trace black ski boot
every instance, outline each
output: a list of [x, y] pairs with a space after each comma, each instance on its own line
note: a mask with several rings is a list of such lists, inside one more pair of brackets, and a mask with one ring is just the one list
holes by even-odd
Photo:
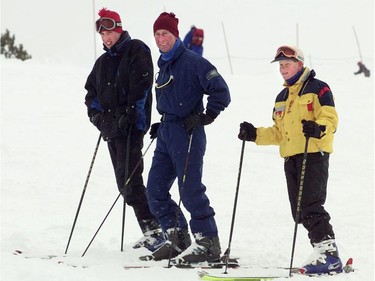
[[199, 235], [195, 235], [196, 237], [195, 243], [186, 251], [178, 258], [180, 263], [191, 263], [208, 262], [212, 262], [216, 261], [220, 262], [221, 252], [220, 242], [218, 237], [203, 237]]
[[178, 228], [176, 230], [172, 228], [167, 230], [166, 233], [167, 241], [158, 249], [152, 253], [152, 259], [156, 261], [166, 259], [173, 258], [177, 256], [187, 249], [191, 244], [191, 239], [187, 228], [182, 230]]

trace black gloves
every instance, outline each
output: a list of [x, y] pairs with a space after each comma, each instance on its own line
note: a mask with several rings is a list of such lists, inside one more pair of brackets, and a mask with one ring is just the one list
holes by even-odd
[[[201, 113], [202, 114], [192, 114], [188, 116], [184, 121], [183, 119], [183, 125], [187, 133], [190, 134], [193, 132], [194, 128], [195, 128], [201, 125], [206, 125], [211, 124], [214, 120], [215, 118], [211, 117], [210, 115]], [[216, 117], [218, 115], [214, 116]]]
[[319, 138], [319, 139], [325, 135], [325, 134], [322, 135], [323, 132], [325, 132], [326, 128], [325, 126], [317, 124], [316, 122], [312, 121], [310, 121], [302, 120], [302, 130], [306, 138], [311, 137], [315, 138]]
[[250, 141], [255, 142], [257, 136], [256, 132], [257, 128], [255, 128], [252, 124], [247, 122], [244, 122], [240, 124], [240, 131], [238, 135], [238, 138], [241, 140]]
[[95, 114], [89, 118], [90, 122], [94, 125], [100, 130], [100, 125], [102, 118], [102, 113], [97, 113]]
[[150, 133], [150, 138], [153, 139], [155, 139], [157, 136], [157, 132], [161, 123], [159, 122], [157, 123], [155, 123], [151, 125], [149, 135]]
[[134, 105], [132, 106], [128, 106], [126, 110], [126, 114], [122, 115], [119, 120], [118, 123], [119, 128], [123, 130], [127, 130], [130, 126], [135, 124], [138, 118], [139, 114], [137, 111], [135, 106]]

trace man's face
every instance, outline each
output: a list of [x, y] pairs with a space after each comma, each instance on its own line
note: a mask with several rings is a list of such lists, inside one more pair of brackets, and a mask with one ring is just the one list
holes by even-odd
[[172, 33], [167, 30], [164, 29], [160, 29], [155, 32], [154, 36], [157, 47], [163, 52], [168, 52], [174, 45], [177, 39]]
[[101, 38], [104, 45], [109, 49], [115, 44], [116, 44], [119, 39], [121, 35], [122, 34], [117, 32], [104, 30], [100, 32]]
[[293, 60], [283, 60], [279, 61], [279, 70], [284, 80], [287, 80], [293, 77], [296, 73], [302, 69], [302, 62], [298, 61], [297, 62]]

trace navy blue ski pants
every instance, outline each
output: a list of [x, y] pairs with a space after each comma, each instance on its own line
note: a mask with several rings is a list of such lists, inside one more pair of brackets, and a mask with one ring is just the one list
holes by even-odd
[[[219, 235], [214, 217], [215, 213], [206, 194], [206, 187], [201, 183], [202, 175], [203, 159], [206, 147], [206, 136], [203, 126], [195, 127], [192, 137], [192, 142], [189, 156], [188, 152], [190, 136], [182, 126], [180, 121], [176, 120], [170, 121], [163, 121], [160, 126], [157, 133], [157, 142], [147, 183], [147, 196], [151, 212], [156, 216], [164, 231], [175, 227], [176, 215], [178, 212], [178, 220], [177, 227], [182, 229], [187, 228], [187, 221], [183, 214], [176, 203], [172, 198], [170, 192], [172, 186], [176, 178], [178, 179], [179, 194], [183, 205], [190, 214], [190, 227], [193, 234], [199, 233], [204, 236], [215, 237]], [[187, 156], [189, 161], [186, 163]]]

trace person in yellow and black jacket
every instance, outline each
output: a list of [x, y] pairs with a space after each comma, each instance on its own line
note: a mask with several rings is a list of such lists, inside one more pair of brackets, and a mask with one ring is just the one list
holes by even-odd
[[[342, 263], [338, 253], [335, 236], [330, 220], [330, 214], [323, 208], [326, 200], [329, 160], [330, 155], [333, 151], [333, 142], [338, 123], [338, 115], [335, 108], [333, 95], [328, 84], [315, 78], [315, 71], [304, 66], [304, 55], [300, 49], [290, 46], [281, 46], [277, 51], [273, 62], [279, 62], [279, 70], [285, 81], [284, 88], [277, 96], [273, 111], [273, 127], [257, 127], [247, 122], [240, 123], [239, 139], [254, 142], [258, 145], [278, 145], [280, 154], [285, 160], [284, 165], [290, 204], [293, 217], [307, 229], [310, 241], [314, 249], [313, 253], [301, 268], [301, 272], [306, 274], [342, 272]], [[299, 187], [301, 179], [302, 165], [306, 143], [308, 144], [302, 195], [299, 218], [296, 217]]]

